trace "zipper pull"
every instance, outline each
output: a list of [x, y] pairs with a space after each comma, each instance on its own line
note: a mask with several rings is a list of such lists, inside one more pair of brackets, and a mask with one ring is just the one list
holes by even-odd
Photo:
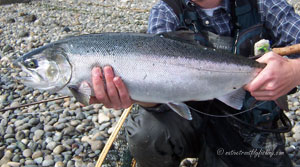
[[237, 29], [236, 38], [234, 44], [234, 52], [232, 53], [237, 54], [237, 44], [240, 33], [240, 31], [241, 30]]

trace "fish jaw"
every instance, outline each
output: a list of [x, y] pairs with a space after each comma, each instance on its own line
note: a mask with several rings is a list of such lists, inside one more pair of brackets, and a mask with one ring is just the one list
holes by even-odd
[[28, 53], [19, 58], [13, 62], [13, 67], [19, 67], [26, 75], [19, 78], [26, 86], [41, 90], [44, 90], [53, 93], [57, 92], [65, 87], [71, 79], [72, 73], [72, 67], [67, 58], [66, 55], [64, 55], [62, 50], [58, 48], [51, 48], [55, 45], [46, 46], [39, 48]]

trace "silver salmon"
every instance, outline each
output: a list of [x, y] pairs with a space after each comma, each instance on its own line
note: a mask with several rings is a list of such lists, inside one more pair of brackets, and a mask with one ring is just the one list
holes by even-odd
[[240, 88], [254, 78], [257, 73], [257, 69], [265, 66], [253, 60], [224, 51], [208, 48], [184, 41], [166, 37], [169, 35], [160, 34], [156, 35], [150, 34], [126, 33], [104, 33], [102, 34], [93, 34], [70, 37], [57, 41], [36, 49], [24, 55], [13, 63], [21, 68], [28, 76], [22, 78], [25, 85], [35, 88], [52, 92], [59, 92], [63, 94], [73, 95], [81, 102], [87, 104], [88, 102], [87, 98], [94, 94], [91, 82], [91, 69], [96, 66], [104, 66], [109, 65], [113, 67], [115, 75], [120, 76], [126, 85], [131, 98], [138, 101], [168, 104], [171, 108], [182, 116], [188, 119], [192, 119], [189, 109], [183, 102], [192, 100], [197, 101], [202, 101], [220, 97]]

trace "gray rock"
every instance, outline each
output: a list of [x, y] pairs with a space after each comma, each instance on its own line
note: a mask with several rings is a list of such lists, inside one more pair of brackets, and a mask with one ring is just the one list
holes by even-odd
[[19, 167], [21, 164], [22, 163], [16, 162], [8, 162], [7, 165], [11, 167]]
[[105, 122], [107, 123], [102, 123], [100, 126], [99, 130], [101, 131], [110, 126], [111, 124], [111, 122]]
[[33, 126], [28, 123], [26, 123], [16, 128], [16, 132], [17, 131], [28, 129], [32, 127]]
[[53, 151], [54, 154], [59, 154], [65, 150], [65, 147], [61, 145], [59, 145], [55, 147]]
[[13, 50], [13, 47], [9, 46], [11, 45], [6, 45], [3, 49], [3, 51], [4, 53], [9, 51]]
[[23, 37], [28, 37], [29, 36], [29, 32], [25, 31], [21, 31], [18, 36], [18, 37], [22, 38]]
[[79, 111], [76, 115], [76, 119], [78, 120], [81, 120], [86, 118], [84, 114], [80, 111], [80, 113]]
[[82, 167], [87, 165], [81, 160], [78, 160], [76, 161], [75, 162], [75, 167]]
[[43, 156], [43, 155], [42, 151], [39, 150], [35, 152], [32, 154], [32, 159], [35, 159]]
[[13, 156], [12, 152], [8, 150], [9, 151], [5, 151], [5, 153], [1, 160], [0, 161], [0, 165], [2, 165], [8, 163]]
[[33, 141], [37, 141], [41, 139], [44, 134], [44, 131], [39, 129], [34, 132]]
[[53, 166], [55, 162], [53, 161], [55, 160], [50, 159], [48, 160], [44, 160], [42, 164], [43, 167], [52, 166]]
[[288, 154], [293, 153], [294, 152], [296, 148], [293, 146], [289, 146], [291, 147], [286, 147], [285, 149]]
[[63, 129], [63, 134], [66, 135], [70, 135], [74, 134], [75, 128], [71, 126], [67, 127]]
[[69, 154], [63, 154], [64, 158], [64, 160], [68, 161], [71, 160], [72, 156], [70, 152]]
[[103, 113], [99, 113], [98, 118], [98, 123], [101, 124], [105, 122], [108, 122], [110, 119], [108, 116]]
[[67, 167], [74, 167], [74, 165], [75, 165], [73, 161], [68, 161], [67, 163]]
[[34, 162], [38, 164], [42, 164], [43, 162], [43, 157], [37, 157], [39, 158], [35, 158], [34, 161]]
[[18, 146], [14, 143], [10, 144], [12, 145], [7, 146], [6, 150], [9, 150], [14, 151], [17, 147]]
[[70, 125], [74, 127], [78, 125], [78, 123], [79, 125], [81, 121], [77, 120], [71, 120]]
[[53, 151], [56, 146], [57, 146], [56, 142], [52, 141], [54, 142], [49, 142], [46, 147], [48, 149], [52, 151]]
[[25, 158], [31, 157], [32, 155], [32, 151], [29, 149], [25, 149], [22, 154]]
[[25, 164], [26, 165], [35, 165], [35, 162], [31, 159], [26, 159]]
[[300, 141], [300, 133], [295, 133], [293, 136], [294, 140], [298, 142]]
[[61, 132], [56, 132], [54, 136], [53, 137], [53, 141], [57, 142], [61, 140], [63, 135]]
[[56, 162], [54, 167], [64, 167], [66, 165], [61, 161], [57, 161], [59, 162]]
[[23, 120], [17, 120], [17, 122], [16, 120], [14, 124], [16, 128], [17, 127], [18, 127], [25, 123], [25, 121]]
[[65, 123], [59, 123], [56, 125], [53, 126], [57, 129], [55, 130], [61, 130], [65, 128], [66, 127]]
[[33, 22], [38, 18], [34, 15], [27, 15], [24, 17], [24, 21], [29, 23], [32, 22]]
[[17, 142], [17, 147], [22, 151], [24, 151], [26, 149], [26, 145], [22, 142]]
[[[5, 134], [4, 137], [4, 139], [14, 138], [16, 136], [13, 134]], [[7, 139], [6, 141], [8, 141]]]
[[75, 129], [79, 132], [82, 133], [85, 131], [85, 125], [83, 124], [78, 125]]
[[18, 131], [15, 136], [16, 140], [20, 141], [26, 137], [24, 132], [22, 131]]
[[14, 134], [14, 128], [12, 126], [8, 126], [6, 130], [6, 134]]
[[44, 127], [44, 131], [49, 132], [51, 132], [55, 130], [55, 128], [53, 126], [49, 125], [45, 125]]
[[30, 119], [28, 123], [32, 125], [36, 125], [41, 121], [37, 118], [33, 118], [31, 119]]
[[5, 126], [1, 126], [0, 124], [0, 134], [2, 137], [5, 133]]
[[101, 150], [102, 149], [104, 145], [102, 141], [96, 140], [95, 141], [91, 140], [90, 139], [89, 143], [91, 147], [92, 151]]

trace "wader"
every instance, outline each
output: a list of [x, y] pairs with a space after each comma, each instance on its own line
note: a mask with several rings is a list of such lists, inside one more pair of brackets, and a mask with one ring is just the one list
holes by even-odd
[[[285, 141], [282, 133], [290, 131], [291, 125], [288, 119], [284, 114], [282, 110], [272, 101], [261, 103], [257, 101], [247, 93], [242, 110], [236, 110], [217, 100], [204, 101], [200, 102], [186, 102], [186, 104], [199, 111], [216, 115], [228, 115], [240, 112], [248, 109], [249, 111], [236, 116], [222, 117], [215, 117], [207, 116], [192, 110], [193, 121], [189, 121], [179, 116], [166, 105], [162, 104], [157, 107], [151, 108], [143, 108], [140, 106], [135, 106], [127, 121], [126, 126], [127, 138], [129, 145], [130, 151], [140, 167], [177, 167], [184, 158], [190, 157], [199, 158], [198, 163], [198, 167], [245, 167], [249, 166], [264, 167], [268, 166], [272, 167], [279, 166], [287, 167], [292, 166], [291, 161], [285, 151]], [[250, 0], [237, 0], [231, 3], [231, 12], [233, 17], [234, 27], [233, 37], [231, 51], [237, 54], [247, 56], [252, 55], [253, 51], [251, 51], [255, 42], [262, 38], [267, 38], [260, 20], [256, 5], [256, 1]], [[224, 48], [227, 42], [222, 43], [223, 39], [212, 36], [205, 32], [201, 32], [201, 22], [197, 14], [193, 8], [193, 4], [186, 4], [180, 0], [163, 0], [172, 7], [180, 20], [181, 24], [180, 29], [187, 29], [195, 32], [195, 41], [206, 46], [218, 48]]]

